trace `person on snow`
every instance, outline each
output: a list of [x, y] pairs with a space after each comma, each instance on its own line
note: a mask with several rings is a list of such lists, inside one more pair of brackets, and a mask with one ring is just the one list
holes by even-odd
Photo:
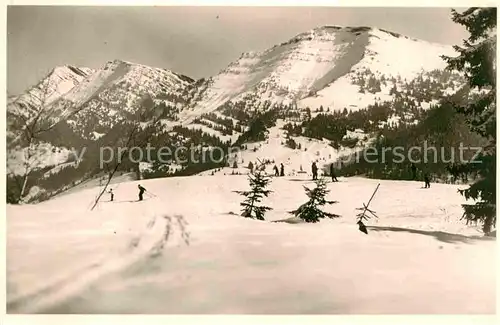
[[110, 201], [113, 201], [114, 199], [114, 194], [112, 189], [111, 188], [108, 192], [110, 195]]
[[424, 180], [425, 184], [424, 188], [430, 188], [430, 176], [428, 172], [427, 171], [424, 175]]
[[338, 182], [338, 180], [335, 173], [334, 165], [335, 164], [331, 163], [330, 168], [330, 175], [332, 178], [332, 182]]
[[254, 168], [254, 166], [252, 162], [250, 161], [248, 165], [248, 167], [250, 171], [250, 173], [252, 173]]
[[412, 163], [411, 165], [412, 179], [413, 180], [417, 179], [416, 178], [416, 170], [417, 170], [416, 166]]
[[284, 173], [284, 167], [283, 163], [281, 163], [280, 168], [280, 176], [285, 176]]
[[279, 177], [279, 171], [277, 166], [275, 164], [273, 169], [275, 173], [276, 178], [278, 175]]
[[313, 180], [316, 180], [317, 178], [317, 174], [318, 170], [317, 166], [315, 162], [312, 163], [312, 168]]
[[143, 199], [143, 195], [146, 190], [146, 189], [139, 184], [138, 186], [139, 190], [139, 201], [142, 201]]

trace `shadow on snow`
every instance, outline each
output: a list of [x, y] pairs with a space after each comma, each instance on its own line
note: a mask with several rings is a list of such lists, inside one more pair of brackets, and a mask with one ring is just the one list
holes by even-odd
[[454, 243], [471, 243], [475, 241], [494, 241], [496, 238], [481, 236], [468, 236], [450, 233], [445, 232], [441, 231], [430, 231], [420, 230], [408, 228], [392, 227], [374, 226], [368, 226], [367, 228], [372, 231], [383, 231], [402, 232], [406, 232], [423, 235], [431, 236], [438, 240], [442, 242], [453, 244]]

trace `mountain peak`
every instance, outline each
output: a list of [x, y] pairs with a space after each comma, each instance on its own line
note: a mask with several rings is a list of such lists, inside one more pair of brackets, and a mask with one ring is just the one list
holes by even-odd
[[362, 108], [379, 100], [390, 97], [388, 88], [380, 94], [361, 95], [359, 91], [359, 80], [366, 77], [390, 79], [412, 80], [424, 72], [443, 69], [446, 65], [440, 55], [453, 55], [453, 47], [411, 38], [397, 33], [376, 27], [323, 25], [299, 34], [282, 43], [260, 52], [245, 52], [225, 69], [212, 78], [213, 84], [209, 91], [205, 92], [203, 104], [198, 105], [199, 109], [209, 110], [214, 109], [227, 100], [239, 100], [253, 94], [262, 100], [269, 100], [273, 102], [296, 103], [300, 107], [309, 107], [329, 106], [335, 109], [354, 106]]
[[90, 68], [82, 67], [77, 67], [73, 65], [62, 65], [64, 66], [59, 66], [54, 68], [49, 74], [47, 77], [51, 78], [54, 76], [61, 78], [66, 78], [74, 74], [79, 76], [85, 78], [89, 75], [94, 72], [94, 70]]
[[324, 25], [314, 28], [313, 30], [335, 31], [343, 31], [358, 32], [369, 31], [373, 29], [373, 27], [363, 26], [350, 26], [330, 25]]
[[78, 67], [71, 65], [62, 65], [54, 68], [35, 85], [30, 88], [25, 92], [19, 95], [9, 97], [9, 102], [14, 103], [12, 102], [24, 103], [33, 107], [38, 107], [41, 105], [48, 105], [67, 93], [96, 71], [86, 67]]
[[392, 36], [396, 38], [408, 39], [414, 41], [419, 41], [426, 42], [426, 41], [403, 35], [403, 34], [374, 26], [351, 26], [329, 25], [324, 25], [315, 28], [307, 32], [298, 35], [305, 35], [315, 33], [326, 33], [349, 32], [359, 36], [363, 33], [371, 33], [371, 36], [378, 36], [382, 33]]

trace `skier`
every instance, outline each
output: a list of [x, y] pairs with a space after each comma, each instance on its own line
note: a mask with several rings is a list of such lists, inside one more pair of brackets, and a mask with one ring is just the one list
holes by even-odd
[[284, 176], [284, 167], [283, 163], [281, 163], [280, 168], [280, 176]]
[[332, 163], [331, 162], [330, 169], [330, 175], [332, 178], [332, 182], [338, 182], [335, 172], [334, 168], [334, 164]]
[[113, 201], [114, 199], [114, 194], [112, 189], [111, 188], [108, 192], [110, 195], [110, 201]]
[[416, 166], [412, 163], [411, 165], [412, 179], [413, 180], [417, 179], [416, 178], [416, 170], [417, 170]]
[[277, 166], [275, 164], [273, 169], [275, 173], [276, 178], [278, 175], [279, 177], [279, 171]]
[[316, 180], [317, 178], [317, 170], [318, 170], [317, 166], [315, 162], [312, 163], [312, 168], [313, 180]]
[[252, 162], [250, 161], [248, 165], [248, 169], [249, 167], [251, 174], [253, 171], [254, 166]]
[[428, 172], [427, 171], [424, 175], [424, 178], [425, 184], [424, 188], [430, 188], [430, 176]]
[[142, 201], [143, 199], [143, 195], [146, 190], [146, 189], [139, 184], [138, 186], [139, 190], [139, 201]]

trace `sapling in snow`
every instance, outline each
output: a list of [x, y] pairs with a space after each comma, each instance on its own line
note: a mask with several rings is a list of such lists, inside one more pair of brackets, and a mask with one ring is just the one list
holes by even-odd
[[361, 210], [363, 212], [360, 212], [357, 216], [358, 218], [357, 223], [360, 231], [366, 234], [368, 234], [367, 228], [363, 222], [364, 221], [366, 221], [371, 218], [367, 213], [368, 212], [373, 216], [377, 218], [379, 218], [378, 217], [373, 210], [369, 209], [369, 206], [372, 200], [379, 188], [380, 184], [381, 183], [379, 183], [376, 188], [371, 197], [366, 205], [363, 202], [363, 207], [361, 208], [357, 208], [357, 210]]
[[243, 217], [261, 220], [265, 220], [263, 215], [268, 211], [273, 209], [269, 207], [260, 205], [263, 198], [268, 196], [272, 191], [266, 189], [272, 179], [265, 173], [265, 165], [260, 163], [253, 171], [248, 174], [248, 178], [251, 190], [247, 191], [237, 191], [235, 192], [247, 198], [239, 204], [242, 206], [242, 215]]
[[290, 212], [297, 217], [309, 223], [313, 223], [318, 222], [323, 218], [327, 217], [330, 218], [336, 218], [341, 216], [323, 211], [320, 208], [328, 204], [338, 203], [338, 201], [329, 201], [325, 198], [330, 191], [327, 188], [327, 182], [324, 178], [320, 178], [315, 180], [316, 187], [312, 189], [308, 188], [305, 185], [304, 188], [309, 199], [306, 203], [302, 204], [299, 208]]

